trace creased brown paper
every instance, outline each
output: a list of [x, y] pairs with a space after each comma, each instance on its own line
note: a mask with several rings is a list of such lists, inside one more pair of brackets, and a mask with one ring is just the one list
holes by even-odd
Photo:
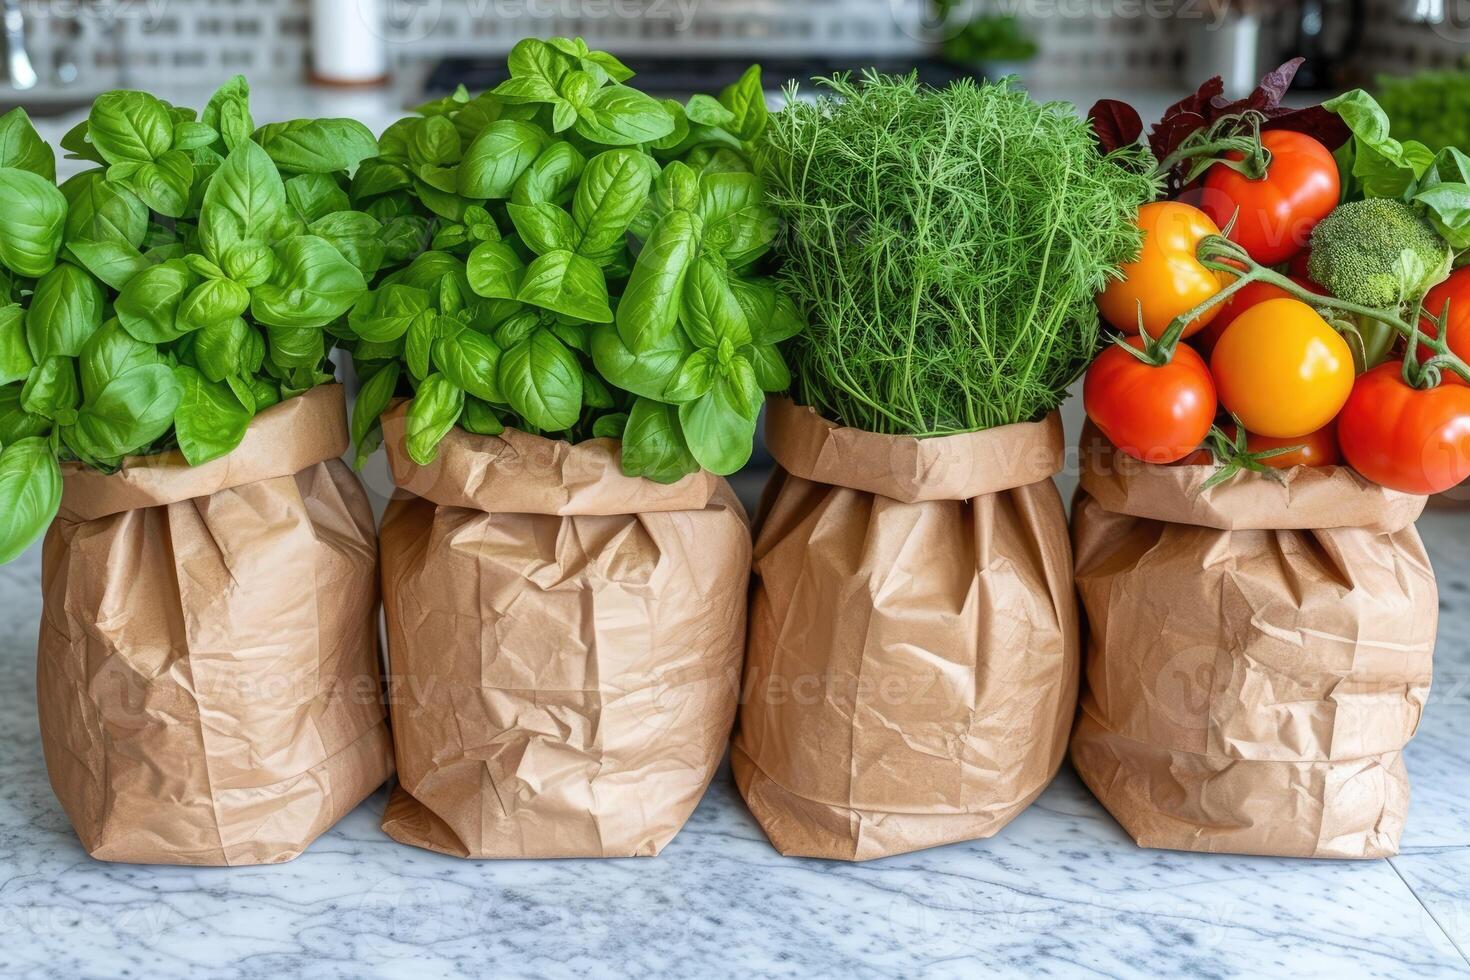
[[383, 578], [393, 689], [392, 708], [400, 781], [385, 812], [383, 830], [401, 842], [472, 858], [655, 856], [679, 832], [704, 793], [725, 750], [734, 716], [744, 642], [751, 543], [746, 515], [725, 481], [700, 472], [669, 487], [621, 475], [618, 443], [601, 438], [574, 446], [510, 430], [493, 439], [452, 430], [431, 467], [416, 466], [404, 449], [404, 409], [398, 406], [384, 418], [385, 441], [396, 483], [414, 496], [392, 502], [382, 525]]
[[1062, 468], [1062, 430], [1059, 418], [937, 439], [886, 436], [833, 426], [810, 409], [777, 399], [769, 405], [768, 440], [781, 469], [767, 490], [757, 537], [746, 680], [732, 759], [738, 787], [775, 848], [785, 854], [861, 861], [995, 834], [1040, 794], [1058, 770], [1075, 710], [1079, 669], [1078, 632], [1065, 513], [1051, 477]]
[[1410, 798], [1401, 751], [1416, 731], [1429, 691], [1438, 608], [1435, 578], [1413, 523], [1425, 500], [1373, 486], [1346, 467], [1286, 470], [1284, 485], [1247, 473], [1201, 495], [1195, 492], [1213, 470], [1204, 466], [1148, 466], [1116, 452], [1093, 428], [1083, 440], [1082, 479], [1073, 515], [1077, 581], [1089, 629], [1086, 687], [1071, 756], [1082, 779], [1142, 847], [1305, 857], [1370, 858], [1396, 854]]
[[193, 469], [177, 453], [129, 460], [111, 477], [68, 464], [61, 513], [46, 537], [43, 555], [44, 605], [38, 651], [37, 693], [44, 754], [54, 790], [88, 853], [101, 860], [184, 865], [242, 865], [281, 862], [293, 858], [392, 775], [392, 759], [378, 662], [376, 542], [371, 509], [357, 477], [337, 459], [348, 446], [344, 397], [339, 386], [325, 386], [262, 412], [234, 453]]

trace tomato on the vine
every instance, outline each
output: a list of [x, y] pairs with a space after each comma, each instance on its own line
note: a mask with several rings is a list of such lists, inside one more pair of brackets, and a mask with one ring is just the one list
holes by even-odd
[[[1167, 201], [1146, 204], [1140, 208], [1137, 223], [1145, 235], [1139, 259], [1122, 267], [1123, 278], [1110, 283], [1097, 299], [1102, 316], [1115, 328], [1127, 334], [1137, 335], [1141, 313], [1144, 327], [1151, 337], [1160, 337], [1175, 318], [1217, 295], [1232, 277], [1208, 269], [1197, 259], [1198, 244], [1207, 237], [1220, 234], [1220, 228], [1198, 209], [1185, 204]], [[1182, 335], [1189, 336], [1209, 323], [1220, 312], [1217, 305], [1188, 325]]]
[[[1285, 262], [1307, 247], [1313, 227], [1336, 208], [1340, 195], [1340, 179], [1336, 161], [1325, 145], [1307, 134], [1278, 130], [1261, 134], [1262, 147], [1271, 157], [1264, 177], [1256, 180], [1225, 164], [1216, 164], [1205, 175], [1199, 206], [1222, 228], [1236, 218], [1229, 237], [1241, 245], [1256, 262], [1266, 266]], [[1231, 153], [1229, 159], [1244, 160], [1243, 153]]]
[[1348, 343], [1309, 306], [1295, 299], [1272, 299], [1247, 309], [1226, 329], [1214, 349], [1210, 366], [1221, 403], [1239, 419], [1248, 431], [1264, 436], [1290, 439], [1306, 435], [1326, 426], [1339, 412], [1353, 388], [1355, 367]]
[[[1190, 340], [1208, 357], [1226, 328], [1248, 309], [1266, 301], [1285, 298], [1294, 299], [1293, 295], [1284, 289], [1268, 282], [1258, 280], [1247, 284], [1223, 303], [1218, 314], [1210, 324]], [[1309, 282], [1292, 277], [1295, 283], [1308, 291], [1320, 293], [1320, 288]]]
[[1404, 381], [1402, 361], [1388, 361], [1359, 377], [1337, 423], [1343, 456], [1364, 477], [1388, 488], [1414, 494], [1441, 493], [1470, 478], [1470, 386], [1442, 384], [1432, 389], [1418, 389]]
[[[1451, 351], [1463, 360], [1470, 360], [1470, 266], [1455, 271], [1448, 279], [1431, 289], [1424, 299], [1423, 307], [1428, 316], [1421, 318], [1420, 328], [1430, 339], [1438, 336], [1438, 319], [1449, 309], [1445, 339]], [[1464, 381], [1457, 375], [1447, 371], [1442, 376], [1446, 382], [1464, 385]], [[1420, 361], [1427, 359], [1434, 352], [1421, 347], [1419, 354]]]
[[[1270, 437], [1247, 431], [1247, 453], [1256, 454], [1279, 449], [1292, 449], [1293, 451], [1260, 458], [1259, 463], [1278, 469], [1289, 469], [1296, 466], [1321, 467], [1339, 465], [1342, 458], [1338, 443], [1335, 423], [1330, 423], [1320, 429], [1300, 436], [1288, 438]], [[1225, 426], [1225, 431], [1233, 436], [1235, 432], [1234, 426]]]
[[[1217, 398], [1208, 367], [1196, 352], [1182, 343], [1176, 348], [1169, 363], [1157, 366], [1144, 362], [1114, 343], [1101, 353], [1088, 370], [1084, 384], [1084, 404], [1087, 414], [1117, 449], [1147, 463], [1170, 463], [1184, 458], [1197, 449], [1207, 436], [1216, 414]], [[1126, 343], [1138, 350], [1145, 349], [1141, 338], [1129, 336]]]

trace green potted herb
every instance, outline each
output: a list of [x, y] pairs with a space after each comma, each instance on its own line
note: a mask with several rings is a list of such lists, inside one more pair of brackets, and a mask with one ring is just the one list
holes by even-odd
[[[815, 101], [792, 98], [770, 125], [756, 158], [772, 207], [790, 230], [779, 242], [780, 281], [810, 318], [809, 328], [787, 344], [795, 375], [791, 398], [772, 400], [766, 438], [781, 469], [767, 494], [757, 537], [745, 690], [732, 759], [738, 787], [773, 843], [781, 852], [857, 861], [995, 833], [1040, 794], [1060, 765], [1077, 701], [1079, 639], [1065, 511], [1051, 478], [1063, 465], [1063, 432], [1056, 410], [1100, 343], [1095, 294], [1140, 247], [1136, 210], [1155, 193], [1140, 150], [1100, 156], [1089, 128], [1067, 104], [1040, 105], [1005, 85], [963, 81], [937, 91], [908, 78], [869, 74], [825, 80]], [[782, 697], [812, 677], [842, 679], [814, 699]]]
[[[778, 229], [746, 157], [768, 116], [757, 69], [720, 95], [662, 102], [637, 90], [622, 63], [577, 39], [523, 40], [509, 53], [510, 80], [477, 97], [462, 90], [389, 127], [350, 187], [352, 202], [382, 220], [395, 244], [383, 272], [348, 315], [342, 338], [365, 382], [352, 425], [362, 454], [384, 441], [400, 495], [381, 527], [391, 668], [423, 696], [394, 710], [401, 783], [383, 825], [398, 840], [465, 857], [610, 856], [655, 853], [678, 831], [716, 768], [734, 712], [733, 676], [742, 655], [750, 542], [746, 517], [722, 478], [746, 464], [765, 392], [785, 390], [791, 379], [777, 347], [803, 326], [792, 304], [760, 269]], [[538, 719], [596, 712], [611, 742], [578, 723], [551, 726]], [[666, 705], [648, 699], [671, 682], [681, 693]]]
[[254, 128], [243, 78], [217, 91], [201, 115], [134, 90], [105, 93], [61, 145], [92, 166], [56, 187], [53, 155], [18, 109], [0, 120], [0, 494], [0, 558], [13, 559], [50, 525], [43, 554], [44, 611], [38, 655], [38, 710], [51, 784], [89, 853], [107, 860], [192, 864], [270, 863], [291, 858], [391, 774], [386, 721], [378, 698], [330, 699], [338, 685], [377, 686], [375, 542], [371, 510], [357, 478], [338, 459], [347, 445], [345, 402], [327, 360], [327, 326], [357, 302], [382, 257], [377, 221], [351, 208], [344, 193], [349, 174], [376, 143], [360, 124], [328, 118]]

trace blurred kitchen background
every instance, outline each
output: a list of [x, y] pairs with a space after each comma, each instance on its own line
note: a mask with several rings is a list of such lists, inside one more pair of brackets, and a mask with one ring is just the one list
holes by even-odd
[[[752, 61], [761, 61], [774, 99], [785, 81], [871, 65], [898, 71], [917, 65], [925, 78], [939, 84], [959, 74], [1014, 75], [1039, 98], [1069, 100], [1084, 109], [1102, 94], [1128, 99], [1149, 119], [1204, 78], [1221, 73], [1233, 92], [1247, 92], [1263, 72], [1297, 53], [1309, 59], [1298, 81], [1324, 91], [1364, 84], [1390, 103], [1397, 135], [1470, 147], [1470, 0], [778, 0], [2, 0], [5, 61], [0, 76], [0, 111], [24, 105], [46, 137], [56, 140], [101, 90], [140, 87], [182, 104], [199, 105], [219, 82], [237, 72], [250, 77], [257, 123], [306, 115], [353, 115], [379, 131], [407, 107], [462, 83], [474, 91], [495, 85], [503, 76], [503, 55], [523, 35], [583, 35], [594, 46], [613, 50], [639, 72], [639, 86], [668, 97], [718, 90]], [[761, 454], [740, 489], [749, 500], [763, 483], [769, 460]]]
[[258, 84], [281, 85], [311, 81], [362, 82], [389, 75], [400, 92], [448, 82], [448, 67], [492, 77], [494, 60], [524, 35], [576, 35], [640, 61], [656, 74], [654, 87], [717, 83], [722, 64], [757, 60], [811, 75], [859, 65], [922, 63], [926, 73], [941, 78], [956, 71], [1019, 69], [1023, 76], [1055, 88], [1172, 86], [1220, 70], [1233, 85], [1248, 85], [1265, 66], [1292, 52], [1309, 56], [1312, 79], [1325, 86], [1372, 81], [1379, 74], [1459, 67], [1470, 40], [1470, 2], [1463, 0], [913, 0], [3, 0], [7, 86], [0, 98], [33, 106], [36, 115], [63, 110], [97, 92], [120, 86], [209, 86], [223, 76], [242, 71]]

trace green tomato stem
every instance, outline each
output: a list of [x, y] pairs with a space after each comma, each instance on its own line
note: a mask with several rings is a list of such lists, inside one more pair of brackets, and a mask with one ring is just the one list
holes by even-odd
[[[1302, 287], [1289, 278], [1255, 262], [1236, 244], [1218, 236], [1211, 236], [1201, 241], [1197, 253], [1202, 264], [1213, 270], [1240, 276], [1236, 285], [1251, 281], [1262, 281], [1278, 287], [1293, 297], [1317, 309], [1331, 309], [1383, 324], [1407, 340], [1417, 336], [1419, 344], [1433, 351], [1441, 370], [1447, 369], [1470, 384], [1470, 366], [1450, 349], [1441, 329], [1433, 339], [1392, 311], [1376, 309], [1315, 293]], [[1165, 334], [1176, 329], [1182, 332], [1184, 324], [1226, 299], [1233, 291], [1228, 288], [1195, 309], [1181, 315]], [[1244, 271], [1225, 262], [1226, 258], [1244, 266]]]

